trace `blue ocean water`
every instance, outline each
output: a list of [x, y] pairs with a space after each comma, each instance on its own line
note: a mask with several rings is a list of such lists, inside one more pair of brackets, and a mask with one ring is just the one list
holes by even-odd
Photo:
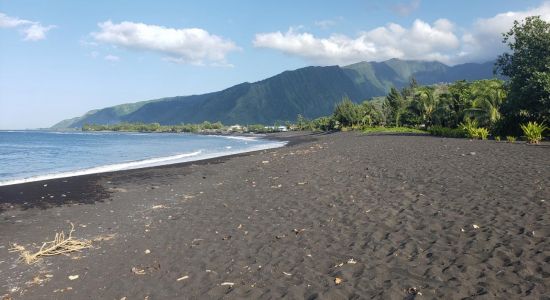
[[195, 134], [155, 133], [98, 132], [56, 132], [34, 131], [0, 131], [0, 185], [13, 184], [55, 178], [153, 166], [210, 158], [220, 156], [284, 146], [284, 142], [280, 142], [244, 137], [193, 135]]

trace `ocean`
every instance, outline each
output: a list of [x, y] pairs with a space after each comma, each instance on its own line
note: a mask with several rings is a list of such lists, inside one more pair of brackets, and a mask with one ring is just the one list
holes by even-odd
[[274, 141], [250, 137], [200, 135], [183, 133], [141, 133], [119, 132], [57, 132], [35, 131], [0, 131], [0, 186], [49, 179], [121, 170], [133, 169], [192, 161], [283, 146], [286, 142]]

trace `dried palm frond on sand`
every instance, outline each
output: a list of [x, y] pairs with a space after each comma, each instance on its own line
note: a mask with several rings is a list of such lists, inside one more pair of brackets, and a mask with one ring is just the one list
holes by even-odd
[[51, 256], [71, 253], [80, 251], [92, 247], [91, 241], [84, 239], [77, 239], [72, 237], [72, 233], [74, 232], [74, 226], [71, 222], [71, 229], [66, 239], [64, 233], [65, 232], [56, 233], [53, 241], [44, 242], [39, 251], [32, 253], [19, 244], [12, 244], [11, 252], [19, 252], [21, 261], [22, 260], [28, 264], [32, 264], [39, 260], [42, 256]]

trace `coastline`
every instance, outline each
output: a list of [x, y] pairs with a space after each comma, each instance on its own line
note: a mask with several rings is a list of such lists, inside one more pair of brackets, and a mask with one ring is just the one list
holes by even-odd
[[[95, 174], [153, 167], [203, 160], [214, 158], [275, 148], [285, 146], [288, 141], [281, 139], [270, 139], [265, 135], [227, 134], [194, 134], [197, 135], [203, 135], [223, 138], [245, 140], [264, 140], [266, 144], [254, 146], [241, 150], [227, 150], [222, 152], [204, 153], [200, 150], [192, 152], [140, 159], [141, 160], [126, 161], [104, 165], [99, 165], [87, 168], [68, 171], [55, 172], [27, 177], [23, 178], [0, 180], [0, 187], [25, 183], [45, 181], [53, 179], [58, 179]], [[54, 134], [59, 132], [50, 132]], [[122, 132], [125, 133], [133, 133], [131, 132]]]
[[[267, 150], [281, 148], [279, 147], [248, 151], [231, 154], [215, 156], [196, 160], [130, 169], [101, 172], [56, 178], [44, 179], [5, 185], [0, 185], [0, 213], [7, 208], [17, 208], [26, 209], [35, 207], [46, 208], [52, 205], [57, 205], [81, 203], [91, 203], [108, 199], [109, 193], [92, 183], [97, 182], [112, 176], [136, 176], [143, 172], [154, 171], [162, 172], [163, 169], [182, 168], [187, 168], [194, 165], [201, 165], [218, 164], [230, 158], [250, 155]], [[261, 139], [286, 143], [280, 147], [294, 146], [306, 142], [314, 140], [316, 135], [322, 135], [322, 133], [287, 132], [289, 133], [278, 133], [249, 136], [232, 134], [231, 136], [242, 137], [252, 137]], [[62, 197], [57, 197], [50, 198], [52, 194], [65, 195]]]
[[[344, 299], [356, 297], [391, 299], [422, 299], [483, 297], [496, 298], [539, 298], [550, 293], [547, 264], [550, 235], [550, 189], [550, 170], [540, 162], [550, 160], [549, 145], [529, 145], [405, 135], [368, 135], [350, 132], [329, 134], [288, 133], [269, 137], [290, 140], [286, 147], [186, 163], [0, 187], [0, 294], [19, 299], [67, 298], [74, 299], [103, 298], [111, 299], [208, 298], [311, 298]], [[75, 226], [74, 236], [91, 240], [94, 247], [68, 256], [51, 256], [32, 266], [19, 262], [16, 253], [7, 251], [13, 242], [33, 250], [61, 230], [68, 231], [72, 222]]]

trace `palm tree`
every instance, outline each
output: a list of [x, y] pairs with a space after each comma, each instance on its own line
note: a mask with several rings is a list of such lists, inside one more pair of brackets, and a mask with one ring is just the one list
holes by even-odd
[[473, 98], [472, 107], [466, 110], [466, 112], [469, 116], [475, 118], [483, 127], [483, 125], [491, 127], [495, 125], [501, 118], [500, 107], [506, 98], [506, 93], [501, 81], [497, 80], [481, 80], [472, 84], [472, 94]]
[[414, 112], [420, 116], [425, 125], [431, 125], [433, 115], [437, 108], [438, 100], [435, 95], [434, 88], [430, 87], [421, 87], [417, 92], [414, 97], [411, 107]]

